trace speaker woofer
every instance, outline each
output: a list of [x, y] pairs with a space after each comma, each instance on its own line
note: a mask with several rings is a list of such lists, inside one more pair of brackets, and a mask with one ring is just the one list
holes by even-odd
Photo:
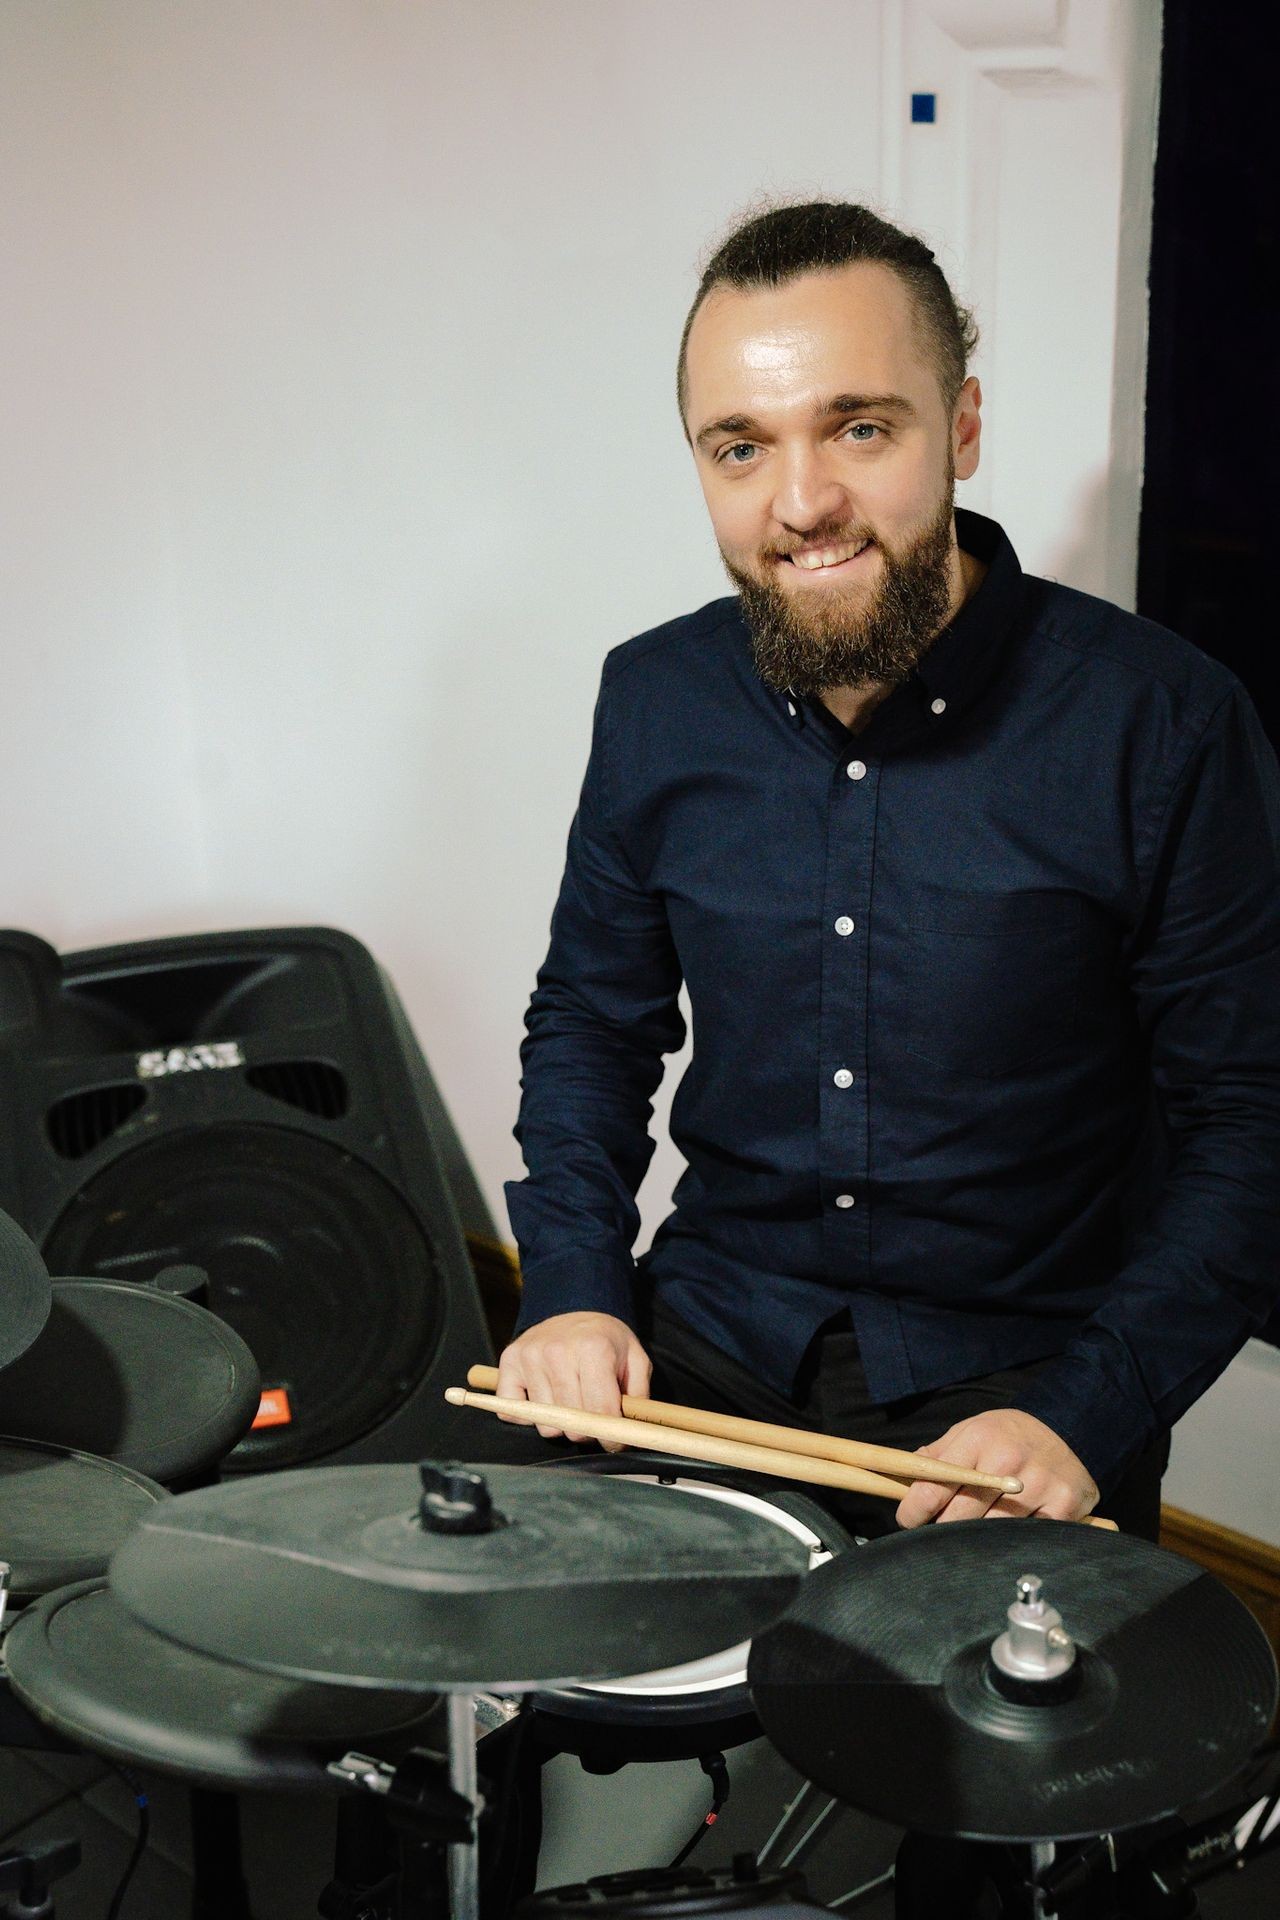
[[45, 1243], [45, 1258], [55, 1273], [146, 1281], [167, 1265], [194, 1264], [210, 1274], [210, 1305], [252, 1348], [266, 1386], [287, 1385], [292, 1419], [251, 1433], [225, 1462], [227, 1471], [298, 1465], [340, 1449], [389, 1419], [407, 1400], [430, 1368], [441, 1336], [446, 1303], [434, 1253], [416, 1218], [396, 1190], [363, 1160], [315, 1135], [278, 1126], [228, 1123], [184, 1128], [125, 1152], [86, 1183], [59, 1217]]

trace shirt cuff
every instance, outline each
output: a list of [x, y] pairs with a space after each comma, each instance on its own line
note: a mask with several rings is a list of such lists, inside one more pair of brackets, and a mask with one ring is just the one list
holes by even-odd
[[1115, 1383], [1083, 1357], [1066, 1353], [1044, 1368], [1011, 1401], [1012, 1406], [1043, 1422], [1075, 1453], [1098, 1486], [1103, 1505], [1129, 1467], [1155, 1437], [1158, 1427], [1149, 1405], [1126, 1396]]
[[634, 1264], [628, 1257], [625, 1266], [590, 1252], [577, 1251], [536, 1262], [532, 1269], [523, 1269], [520, 1308], [515, 1330], [517, 1335], [552, 1316], [577, 1311], [609, 1314], [635, 1329]]

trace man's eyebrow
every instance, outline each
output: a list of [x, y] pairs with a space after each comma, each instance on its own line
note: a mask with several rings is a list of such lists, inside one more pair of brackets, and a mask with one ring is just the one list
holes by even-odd
[[732, 435], [747, 434], [757, 430], [757, 423], [746, 414], [733, 414], [709, 423], [700, 429], [695, 440], [695, 445], [701, 448], [713, 439], [721, 435]]
[[894, 414], [904, 418], [916, 415], [916, 409], [911, 401], [904, 396], [892, 394], [862, 394], [844, 393], [833, 396], [819, 411], [820, 418], [860, 412], [878, 412]]
[[[823, 420], [865, 412], [887, 413], [902, 418], [914, 417], [917, 410], [906, 396], [891, 394], [866, 394], [842, 393], [833, 396], [816, 409], [816, 418]], [[759, 423], [746, 414], [732, 414], [708, 423], [700, 429], [695, 439], [695, 445], [700, 449], [716, 438], [726, 435], [749, 435], [760, 431]]]

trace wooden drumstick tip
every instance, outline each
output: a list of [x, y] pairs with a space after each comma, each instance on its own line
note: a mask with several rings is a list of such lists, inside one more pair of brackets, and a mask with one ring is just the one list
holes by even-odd
[[470, 1397], [465, 1388], [451, 1387], [445, 1390], [444, 1395], [445, 1400], [451, 1405], [460, 1406], [468, 1404]]

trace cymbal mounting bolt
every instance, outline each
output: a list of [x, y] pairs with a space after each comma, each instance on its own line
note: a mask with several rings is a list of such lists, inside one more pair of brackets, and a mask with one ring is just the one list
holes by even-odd
[[418, 1466], [422, 1489], [418, 1515], [421, 1526], [431, 1532], [463, 1535], [489, 1533], [504, 1525], [506, 1519], [493, 1507], [489, 1486], [482, 1475], [457, 1462], [421, 1461]]
[[1007, 1627], [992, 1644], [990, 1655], [993, 1667], [1010, 1681], [1038, 1683], [1060, 1680], [1072, 1669], [1076, 1659], [1076, 1645], [1065, 1629], [1059, 1611], [1045, 1601], [1039, 1576], [1021, 1575], [1015, 1582], [1016, 1598], [1007, 1611]]

